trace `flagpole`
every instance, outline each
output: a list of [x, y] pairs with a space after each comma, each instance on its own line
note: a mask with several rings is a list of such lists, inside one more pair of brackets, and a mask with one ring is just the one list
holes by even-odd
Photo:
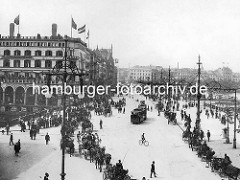
[[18, 33], [19, 35], [19, 31], [20, 21], [20, 13], [19, 15], [19, 20], [18, 29]]
[[72, 37], [72, 15], [71, 17], [71, 39]]

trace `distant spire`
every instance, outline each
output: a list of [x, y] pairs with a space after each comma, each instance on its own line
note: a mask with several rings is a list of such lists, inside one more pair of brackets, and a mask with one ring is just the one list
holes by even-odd
[[98, 50], [98, 46], [97, 44], [97, 49], [95, 50]]
[[111, 54], [113, 57], [113, 45], [111, 43]]

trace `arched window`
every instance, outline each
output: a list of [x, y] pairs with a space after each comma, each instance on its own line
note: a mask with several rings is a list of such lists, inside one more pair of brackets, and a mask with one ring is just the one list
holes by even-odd
[[52, 51], [49, 50], [45, 52], [45, 56], [52, 56]]
[[45, 68], [52, 68], [52, 62], [50, 60], [46, 60], [45, 63]]
[[3, 62], [3, 67], [10, 67], [10, 60], [5, 59]]
[[10, 50], [4, 50], [4, 56], [10, 56]]
[[29, 60], [24, 60], [24, 67], [31, 67], [31, 61]]
[[42, 56], [42, 55], [41, 51], [37, 50], [36, 52], [35, 50], [35, 56]]
[[20, 60], [14, 60], [14, 67], [20, 67]]
[[19, 50], [15, 50], [14, 52], [14, 56], [21, 56], [21, 51]]
[[41, 67], [41, 60], [36, 60], [35, 63], [35, 67]]
[[63, 56], [63, 52], [61, 51], [57, 51], [56, 54], [57, 57], [62, 57]]
[[31, 51], [30, 50], [26, 50], [24, 55], [27, 56], [31, 56]]

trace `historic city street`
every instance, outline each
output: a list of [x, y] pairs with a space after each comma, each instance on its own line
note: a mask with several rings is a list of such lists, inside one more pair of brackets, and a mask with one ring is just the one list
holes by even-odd
[[240, 180], [240, 72], [239, 68], [240, 52], [240, 0], [150, 0], [36, 0], [1, 0], [0, 13], [0, 180], [148, 180], [152, 179], [173, 180]]
[[[112, 155], [112, 163], [117, 163], [118, 159], [122, 161], [124, 168], [129, 170], [129, 174], [136, 179], [140, 179], [144, 176], [149, 178], [150, 174], [151, 161], [156, 161], [156, 171], [158, 178], [171, 180], [172, 179], [194, 179], [199, 180], [203, 178], [217, 180], [221, 178], [216, 174], [212, 173], [210, 169], [206, 167], [206, 163], [201, 161], [197, 156], [195, 151], [193, 152], [188, 148], [188, 144], [182, 140], [182, 130], [177, 126], [172, 124], [168, 125], [167, 120], [163, 115], [157, 117], [157, 112], [155, 108], [148, 112], [148, 118], [144, 123], [135, 125], [131, 123], [130, 118], [131, 110], [135, 108], [138, 104], [137, 99], [146, 99], [140, 96], [138, 96], [133, 99], [127, 97], [126, 114], [118, 113], [116, 109], [113, 110], [113, 115], [109, 117], [99, 116], [93, 115], [92, 120], [94, 127], [94, 131], [98, 133], [102, 141], [101, 146], [106, 146], [106, 151]], [[2, 179], [40, 179], [46, 170], [51, 176], [51, 179], [58, 179], [61, 166], [61, 153], [59, 143], [61, 137], [59, 133], [60, 127], [44, 129], [40, 129], [40, 134], [38, 134], [36, 140], [30, 140], [29, 131], [20, 132], [20, 126], [15, 126], [11, 128], [14, 135], [14, 139], [21, 139], [22, 150], [18, 157], [15, 157], [13, 147], [8, 145], [9, 136], [3, 134], [1, 153], [1, 166], [4, 171], [2, 175]], [[78, 149], [71, 158], [67, 153], [66, 156], [66, 178], [75, 179], [78, 177], [84, 177], [85, 180], [101, 180], [103, 175], [95, 167], [94, 163], [90, 163], [78, 154]], [[149, 147], [138, 144], [144, 131], [146, 139], [149, 141]], [[45, 145], [44, 135], [48, 132], [51, 138], [49, 145]], [[146, 100], [148, 105], [154, 107], [154, 103], [150, 100]], [[103, 129], [100, 129], [99, 124], [101, 118], [103, 121]], [[76, 135], [79, 130], [76, 130], [74, 139], [77, 148], [77, 139]], [[16, 170], [10, 173], [9, 172], [12, 168]], [[119, 98], [113, 97], [116, 101]]]

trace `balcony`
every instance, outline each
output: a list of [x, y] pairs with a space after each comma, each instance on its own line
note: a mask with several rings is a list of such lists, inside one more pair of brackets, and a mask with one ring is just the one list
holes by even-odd
[[2, 58], [16, 59], [23, 59], [28, 58], [32, 58], [32, 56], [30, 55], [21, 55], [23, 56], [19, 55], [21, 56], [17, 55], [12, 56], [10, 55], [3, 55]]

